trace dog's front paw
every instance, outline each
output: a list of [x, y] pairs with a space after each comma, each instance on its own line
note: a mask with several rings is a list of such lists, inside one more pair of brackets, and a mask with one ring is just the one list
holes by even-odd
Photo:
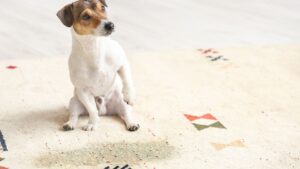
[[94, 124], [89, 124], [91, 123], [88, 124], [81, 128], [85, 131], [91, 131], [96, 130], [96, 125]]
[[134, 104], [136, 98], [134, 97], [136, 97], [135, 90], [131, 88], [124, 88], [123, 90], [124, 100], [127, 104], [132, 105]]
[[64, 124], [63, 127], [64, 131], [67, 131], [74, 130], [75, 126], [75, 125], [70, 122], [68, 122]]
[[129, 131], [133, 132], [138, 130], [140, 127], [140, 125], [136, 123], [137, 124], [132, 124], [127, 126], [128, 131]]

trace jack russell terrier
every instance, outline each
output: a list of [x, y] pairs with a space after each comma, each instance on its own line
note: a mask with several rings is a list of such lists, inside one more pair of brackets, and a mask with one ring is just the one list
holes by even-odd
[[132, 116], [132, 108], [135, 98], [135, 91], [133, 85], [130, 68], [127, 58], [122, 48], [117, 42], [110, 39], [109, 36], [114, 30], [114, 24], [107, 19], [106, 7], [107, 7], [105, 0], [80, 0], [67, 5], [57, 12], [57, 16], [66, 27], [71, 27], [72, 39], [72, 49], [69, 61], [69, 71], [71, 80], [74, 86], [74, 95], [69, 104], [70, 117], [68, 122], [63, 125], [63, 130], [73, 130], [76, 126], [79, 116], [87, 112], [89, 115], [89, 120], [87, 125], [82, 128], [87, 131], [95, 130], [99, 119], [99, 115], [109, 115], [116, 114], [123, 119], [129, 131], [135, 131], [139, 129], [139, 124], [135, 122]]

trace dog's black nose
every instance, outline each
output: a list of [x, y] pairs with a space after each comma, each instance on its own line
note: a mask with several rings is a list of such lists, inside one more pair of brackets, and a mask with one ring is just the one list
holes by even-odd
[[114, 29], [114, 24], [112, 22], [109, 22], [105, 23], [104, 27], [106, 31], [113, 31]]

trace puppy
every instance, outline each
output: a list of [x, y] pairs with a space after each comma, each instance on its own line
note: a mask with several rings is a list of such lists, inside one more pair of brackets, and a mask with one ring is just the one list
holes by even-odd
[[114, 30], [114, 24], [108, 20], [106, 10], [107, 5], [105, 0], [80, 0], [67, 5], [57, 12], [58, 17], [64, 25], [71, 28], [72, 38], [72, 49], [69, 61], [69, 71], [71, 80], [74, 87], [74, 96], [71, 98], [69, 106], [70, 115], [69, 120], [63, 127], [64, 130], [73, 130], [76, 126], [79, 116], [87, 112], [89, 115], [89, 120], [87, 125], [82, 129], [88, 131], [96, 129], [100, 115], [116, 114], [123, 119], [129, 131], [135, 131], [139, 129], [139, 124], [135, 122], [132, 116], [132, 108], [135, 98], [135, 91], [133, 85], [130, 68], [127, 58], [122, 48], [117, 42], [110, 39], [109, 36]]

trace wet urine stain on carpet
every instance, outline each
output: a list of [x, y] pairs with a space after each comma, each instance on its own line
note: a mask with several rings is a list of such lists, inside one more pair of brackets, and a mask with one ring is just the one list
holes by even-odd
[[120, 164], [124, 163], [132, 165], [142, 162], [160, 160], [167, 159], [171, 157], [174, 153], [175, 147], [171, 146], [167, 141], [156, 141], [152, 142], [139, 143], [141, 142], [132, 143], [120, 142], [116, 143], [94, 144], [83, 148], [70, 151], [62, 152], [64, 151], [45, 154], [36, 159], [35, 162], [36, 166], [48, 168], [51, 167], [76, 166], [96, 166], [99, 164]]

